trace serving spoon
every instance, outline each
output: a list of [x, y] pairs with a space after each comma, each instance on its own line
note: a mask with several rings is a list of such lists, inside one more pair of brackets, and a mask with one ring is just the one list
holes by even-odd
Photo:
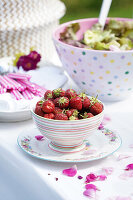
[[103, 30], [106, 22], [106, 17], [107, 19], [108, 14], [112, 1], [113, 0], [103, 0], [100, 12], [98, 21], [101, 26], [102, 26], [102, 30]]

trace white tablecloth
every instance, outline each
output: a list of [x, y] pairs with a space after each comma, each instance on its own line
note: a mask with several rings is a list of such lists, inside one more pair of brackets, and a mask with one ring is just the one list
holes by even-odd
[[[107, 158], [91, 162], [81, 163], [75, 164], [70, 163], [58, 163], [45, 161], [34, 158], [30, 156], [25, 153], [18, 147], [17, 142], [17, 138], [20, 132], [30, 128], [34, 125], [32, 120], [14, 123], [0, 123], [0, 199], [3, 200], [61, 200], [83, 200], [88, 198], [83, 195], [84, 187], [84, 179], [79, 180], [76, 176], [80, 175], [84, 177], [91, 172], [96, 172], [103, 167], [113, 167], [114, 171], [112, 175], [108, 176], [107, 180], [102, 182], [98, 182], [94, 183], [101, 189], [98, 193], [98, 199], [105, 200], [110, 197], [110, 200], [115, 200], [111, 198], [114, 196], [129, 197], [128, 199], [120, 199], [123, 200], [129, 200], [133, 199], [133, 177], [128, 178], [127, 180], [123, 180], [119, 178], [127, 164], [133, 163], [133, 148], [130, 148], [133, 143], [133, 96], [129, 99], [125, 100], [121, 102], [111, 103], [105, 104], [105, 114], [111, 117], [111, 121], [108, 126], [116, 130], [120, 135], [122, 139], [122, 145], [120, 149], [115, 153]], [[70, 167], [76, 164], [78, 169], [78, 174], [74, 177], [69, 177], [62, 175], [62, 170]], [[119, 155], [127, 155], [131, 157], [117, 161]], [[71, 86], [75, 87], [73, 82], [69, 81], [64, 87], [65, 89]], [[58, 178], [58, 181], [55, 179]]]

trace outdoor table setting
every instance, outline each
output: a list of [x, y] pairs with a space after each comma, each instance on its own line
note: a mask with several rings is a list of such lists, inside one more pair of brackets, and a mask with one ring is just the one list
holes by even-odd
[[[0, 168], [1, 174], [1, 185], [2, 191], [1, 195], [4, 196], [5, 200], [10, 196], [11, 199], [15, 199], [19, 194], [19, 199], [23, 199], [25, 196], [29, 199], [87, 199], [83, 194], [85, 190], [85, 183], [87, 175], [91, 173], [98, 175], [106, 175], [106, 180], [94, 182], [90, 182], [98, 188], [95, 195], [92, 191], [93, 198], [106, 199], [132, 199], [132, 187], [133, 183], [132, 176], [132, 171], [125, 170], [127, 165], [133, 163], [133, 147], [132, 124], [132, 107], [130, 107], [133, 96], [127, 100], [115, 103], [105, 104], [105, 117], [104, 122], [109, 129], [112, 130], [120, 136], [122, 143], [118, 151], [113, 154], [103, 158], [102, 157], [97, 160], [86, 162], [78, 161], [59, 162], [58, 157], [55, 158], [54, 162], [45, 160], [45, 158], [40, 159], [32, 157], [24, 152], [19, 147], [17, 143], [18, 135], [23, 132], [26, 136], [35, 126], [32, 120], [13, 123], [0, 123], [1, 134], [0, 132], [1, 164]], [[77, 172], [74, 177], [70, 177], [63, 174], [63, 170], [71, 168], [76, 165], [77, 169]], [[88, 155], [92, 160], [91, 155], [95, 154], [95, 150], [88, 150]], [[68, 83], [62, 88], [68, 88], [69, 84], [75, 84], [71, 81], [66, 82]], [[38, 145], [45, 141], [41, 140], [35, 140]], [[40, 135], [39, 131], [36, 129], [35, 135]], [[7, 188], [9, 189], [7, 194]], [[87, 158], [87, 151], [86, 156]]]
[[[99, 18], [93, 18], [79, 19], [58, 25], [59, 19], [65, 14], [65, 7], [63, 3], [57, 0], [42, 0], [38, 3], [34, 0], [28, 4], [26, 0], [22, 2], [18, 0], [17, 4], [13, 1], [9, 3], [7, 0], [2, 1], [2, 6], [4, 2], [7, 5], [0, 8], [2, 22], [1, 31], [3, 35], [2, 40], [2, 45], [0, 53], [0, 171], [0, 195], [3, 200], [72, 200], [83, 200], [87, 199], [102, 200], [133, 200], [133, 102], [133, 71], [132, 67], [133, 63], [133, 19], [123, 18], [107, 18], [112, 1], [103, 0]], [[19, 11], [20, 6], [26, 9], [30, 8], [26, 15]], [[18, 7], [18, 11], [14, 12], [15, 6]], [[12, 12], [12, 18], [9, 17]], [[21, 23], [18, 23], [18, 18]]]

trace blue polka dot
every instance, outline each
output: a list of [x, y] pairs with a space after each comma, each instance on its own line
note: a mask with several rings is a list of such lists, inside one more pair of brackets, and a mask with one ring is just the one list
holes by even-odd
[[96, 58], [94, 55], [93, 60], [97, 60], [97, 56]]
[[90, 81], [94, 83], [95, 81], [96, 80], [92, 80]]
[[125, 58], [124, 54], [122, 57], [121, 55], [121, 59], [124, 59]]
[[116, 75], [113, 77], [116, 79], [119, 77]]
[[79, 58], [78, 61], [81, 62], [83, 60]]
[[81, 72], [85, 72], [85, 70], [83, 69], [81, 69]]
[[101, 69], [103, 69], [103, 66], [101, 65], [98, 67]]

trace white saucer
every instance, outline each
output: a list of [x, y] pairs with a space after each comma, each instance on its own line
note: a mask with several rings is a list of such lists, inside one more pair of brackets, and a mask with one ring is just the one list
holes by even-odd
[[[39, 66], [41, 67], [36, 70], [31, 70], [26, 73], [32, 75], [31, 82], [34, 82], [40, 85], [46, 87], [44, 88], [52, 90], [61, 87], [66, 83], [68, 79], [64, 72], [64, 71], [62, 68], [55, 65], [51, 63], [47, 63], [43, 61], [42, 61]], [[28, 107], [23, 109], [18, 107], [18, 109], [17, 110], [12, 110], [5, 108], [5, 111], [4, 108], [0, 109], [0, 122], [14, 122], [27, 120], [31, 118], [30, 105], [32, 102], [32, 100], [27, 100]], [[9, 58], [6, 58], [5, 60], [4, 58], [2, 64], [7, 66]], [[15, 100], [14, 103], [15, 104], [20, 103]], [[0, 58], [0, 64], [1, 62], [2, 58], [1, 60]], [[1, 102], [1, 98], [0, 100]], [[16, 105], [15, 108], [16, 109]], [[8, 98], [7, 99], [8, 101]], [[39, 101], [39, 98], [38, 99]], [[9, 100], [10, 102], [10, 99]]]
[[110, 155], [116, 151], [117, 150], [118, 150], [121, 145], [121, 141], [122, 143], [120, 136], [114, 131], [109, 130], [111, 129], [105, 128], [101, 130], [98, 130], [93, 134], [86, 140], [84, 141], [85, 147], [79, 151], [74, 153], [73, 152], [65, 153], [61, 153], [54, 150], [54, 152], [49, 146], [49, 145], [51, 141], [44, 137], [43, 140], [38, 140], [34, 137], [37, 135], [41, 135], [37, 128], [33, 128], [29, 130], [28, 129], [23, 131], [19, 136], [17, 141], [20, 148], [28, 154], [36, 158], [37, 158], [50, 161], [59, 162], [86, 162], [101, 159]]

